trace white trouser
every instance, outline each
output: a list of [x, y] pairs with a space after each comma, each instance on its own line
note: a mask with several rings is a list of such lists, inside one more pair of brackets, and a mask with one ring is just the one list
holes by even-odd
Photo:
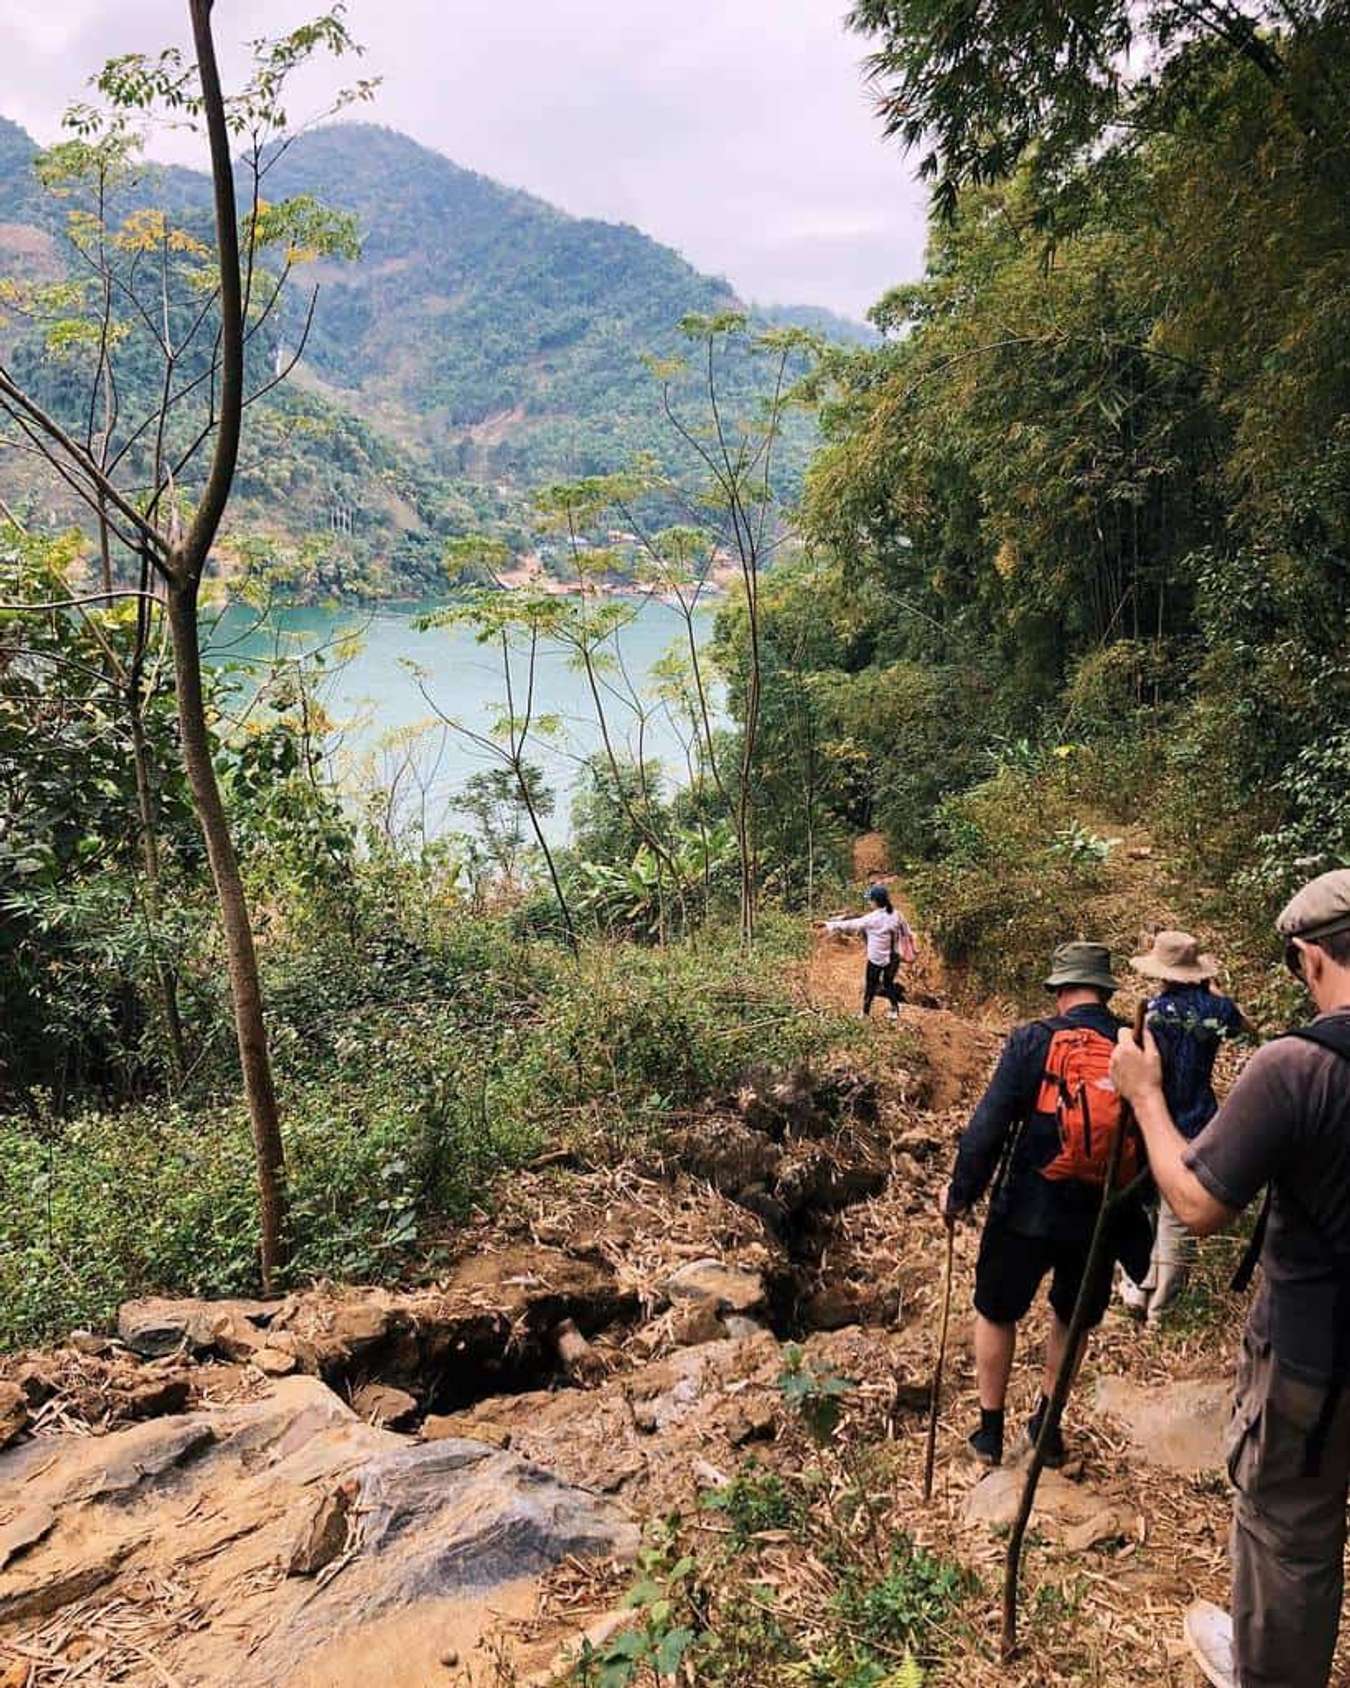
[[1160, 1199], [1149, 1270], [1139, 1285], [1122, 1271], [1120, 1289], [1122, 1299], [1129, 1308], [1145, 1312], [1150, 1322], [1155, 1322], [1185, 1287], [1195, 1246], [1193, 1237], [1165, 1200]]

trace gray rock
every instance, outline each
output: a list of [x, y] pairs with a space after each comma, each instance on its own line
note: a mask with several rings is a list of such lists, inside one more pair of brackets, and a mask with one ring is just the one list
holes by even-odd
[[[49, 1439], [29, 1444], [0, 1459], [0, 1510], [7, 1500], [40, 1499], [59, 1508], [76, 1502], [101, 1501], [116, 1503], [142, 1499], [158, 1487], [175, 1484], [187, 1464], [214, 1441], [214, 1429], [205, 1414], [191, 1414], [136, 1423], [107, 1436], [73, 1439]], [[21, 1494], [18, 1487], [31, 1471], [35, 1474]]]
[[369, 1423], [394, 1428], [404, 1426], [414, 1418], [419, 1410], [416, 1398], [406, 1391], [386, 1384], [371, 1381], [357, 1389], [352, 1398], [353, 1409], [358, 1417]]
[[345, 1551], [351, 1541], [353, 1512], [358, 1490], [357, 1485], [349, 1480], [325, 1491], [317, 1499], [308, 1517], [304, 1521], [287, 1560], [288, 1575], [312, 1576], [324, 1569]]
[[76, 1601], [81, 1600], [113, 1581], [136, 1543], [125, 1541], [110, 1546], [94, 1545], [91, 1549], [60, 1561], [34, 1567], [25, 1564], [21, 1572], [0, 1573], [0, 1624], [47, 1616]]
[[727, 1336], [737, 1340], [751, 1339], [761, 1334], [765, 1328], [759, 1320], [740, 1314], [728, 1314], [721, 1322]]
[[420, 1431], [423, 1440], [429, 1442], [449, 1439], [476, 1440], [501, 1449], [510, 1448], [513, 1433], [506, 1427], [471, 1418], [465, 1414], [447, 1414], [443, 1415], [429, 1415], [423, 1420]]
[[[1086, 1485], [1072, 1482], [1056, 1470], [1043, 1470], [1039, 1482], [1032, 1516], [1034, 1524], [1050, 1539], [1069, 1546], [1071, 1535], [1082, 1547], [1113, 1536], [1129, 1534], [1133, 1526], [1133, 1515], [1126, 1507]], [[1023, 1463], [991, 1469], [968, 1493], [963, 1510], [964, 1523], [997, 1531], [1012, 1525], [1018, 1513], [1026, 1474]]]
[[4, 1570], [9, 1562], [46, 1537], [56, 1525], [56, 1514], [51, 1507], [44, 1505], [26, 1507], [0, 1529], [0, 1571]]
[[[102, 1437], [58, 1437], [27, 1443], [0, 1456], [0, 1518], [10, 1518], [0, 1548], [16, 1563], [0, 1572], [0, 1622], [50, 1613], [105, 1586], [115, 1596], [121, 1577], [172, 1573], [205, 1602], [220, 1588], [241, 1590], [240, 1621], [166, 1641], [162, 1668], [182, 1680], [230, 1682], [233, 1688], [268, 1688], [303, 1678], [309, 1663], [355, 1646], [374, 1625], [444, 1621], [445, 1612], [493, 1602], [508, 1584], [513, 1595], [569, 1555], [632, 1556], [638, 1529], [618, 1508], [501, 1449], [462, 1436], [418, 1443], [362, 1421], [316, 1378], [293, 1376], [278, 1380], [265, 1398], [126, 1427]], [[292, 1576], [258, 1586], [259, 1568], [291, 1569]]]
[[253, 1356], [253, 1362], [266, 1376], [277, 1377], [289, 1375], [297, 1370], [298, 1363], [295, 1354], [269, 1345], [262, 1348]]
[[[123, 1304], [118, 1313], [118, 1336], [134, 1352], [148, 1358], [160, 1357], [185, 1347], [195, 1352], [220, 1351], [228, 1358], [247, 1357], [226, 1349], [247, 1347], [249, 1328], [266, 1323], [275, 1313], [278, 1304], [245, 1300], [206, 1301], [193, 1299], [144, 1298]], [[252, 1330], [253, 1346], [261, 1346], [263, 1340], [260, 1332]]]
[[750, 1314], [763, 1307], [766, 1297], [764, 1282], [759, 1272], [725, 1263], [710, 1257], [687, 1262], [667, 1279], [665, 1289], [672, 1301], [689, 1300], [711, 1302], [719, 1313]]
[[1231, 1410], [1232, 1388], [1228, 1380], [1194, 1380], [1169, 1383], [1165, 1390], [1147, 1388], [1124, 1377], [1102, 1377], [1097, 1384], [1094, 1408], [1117, 1421], [1126, 1430], [1134, 1457], [1152, 1465], [1179, 1472], [1196, 1473], [1221, 1470], [1224, 1466], [1227, 1429]]

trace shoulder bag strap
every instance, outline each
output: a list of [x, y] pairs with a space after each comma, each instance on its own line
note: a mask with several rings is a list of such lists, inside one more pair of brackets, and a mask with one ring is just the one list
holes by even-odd
[[[1263, 1247], [1272, 1205], [1273, 1191], [1268, 1187], [1259, 1216], [1244, 1254], [1230, 1282], [1230, 1289], [1238, 1294], [1244, 1292], [1249, 1286]], [[1328, 1022], [1320, 1022], [1292, 1030], [1284, 1035], [1325, 1047], [1350, 1062], [1350, 1016]]]

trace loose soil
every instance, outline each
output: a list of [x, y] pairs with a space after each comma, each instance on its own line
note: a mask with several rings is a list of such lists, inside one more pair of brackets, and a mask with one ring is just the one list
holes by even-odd
[[[639, 1521], [698, 1508], [698, 1495], [752, 1457], [770, 1466], [790, 1442], [778, 1382], [786, 1339], [802, 1342], [809, 1364], [853, 1379], [845, 1428], [888, 1445], [895, 1526], [978, 1571], [983, 1587], [928, 1684], [1186, 1684], [1197, 1681], [1178, 1644], [1181, 1612], [1192, 1597], [1225, 1598], [1228, 1502], [1218, 1473], [1154, 1465], [1111, 1410], [1192, 1379], [1207, 1411], [1230, 1369], [1238, 1309], [1207, 1319], [1197, 1298], [1169, 1330], [1147, 1333], [1114, 1309], [1093, 1345], [1067, 1418], [1070, 1501], [1063, 1532], [1047, 1526], [1026, 1555], [1023, 1652], [1008, 1670], [997, 1664], [997, 1606], [1004, 1546], [989, 1516], [995, 1504], [964, 1444], [976, 1416], [968, 1307], [978, 1231], [957, 1232], [956, 1286], [932, 1506], [920, 1502], [925, 1397], [940, 1315], [943, 1230], [935, 1209], [959, 1132], [1000, 1048], [998, 1017], [954, 1013], [940, 971], [926, 954], [905, 979], [909, 999], [896, 1026], [879, 1013], [826, 1072], [761, 1077], [673, 1131], [664, 1149], [604, 1168], [551, 1164], [516, 1177], [494, 1213], [460, 1234], [458, 1259], [432, 1283], [397, 1293], [324, 1285], [261, 1310], [128, 1313], [122, 1335], [144, 1347], [158, 1318], [171, 1348], [145, 1358], [125, 1343], [80, 1336], [53, 1353], [11, 1357], [0, 1369], [28, 1403], [20, 1453], [35, 1440], [109, 1435], [126, 1424], [202, 1405], [227, 1411], [268, 1398], [277, 1373], [308, 1373], [379, 1418], [411, 1441], [461, 1435], [505, 1449]], [[8, 1687], [216, 1680], [193, 1672], [193, 1635], [228, 1619], [237, 1588], [205, 1601], [197, 1570], [155, 1547], [133, 1545], [99, 1590], [0, 1628], [0, 1683]], [[491, 1684], [537, 1680], [567, 1639], [606, 1619], [632, 1573], [606, 1558], [565, 1562], [445, 1618], [461, 1639], [433, 1650], [392, 1616], [306, 1661], [294, 1683]], [[799, 983], [805, 1005], [852, 1008], [860, 988], [861, 946], [821, 933]], [[1013, 1427], [1035, 1400], [1045, 1313], [1039, 1308], [1024, 1328], [1009, 1407]], [[800, 1568], [783, 1545], [780, 1587], [788, 1604]], [[1207, 1244], [1208, 1277], [1216, 1277], [1234, 1244]], [[862, 852], [867, 874], [886, 870], [874, 844]], [[44, 1543], [24, 1549], [39, 1570]]]

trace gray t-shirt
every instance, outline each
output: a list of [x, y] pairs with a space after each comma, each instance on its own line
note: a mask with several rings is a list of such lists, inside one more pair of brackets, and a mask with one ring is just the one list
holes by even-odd
[[[1249, 1316], [1249, 1329], [1258, 1341], [1269, 1340], [1278, 1359], [1290, 1369], [1317, 1380], [1350, 1373], [1350, 1062], [1337, 1053], [1300, 1038], [1282, 1038], [1266, 1045], [1251, 1059], [1221, 1109], [1189, 1148], [1184, 1160], [1211, 1194], [1230, 1208], [1244, 1209], [1268, 1183], [1274, 1194], [1262, 1255], [1263, 1283]], [[1333, 1018], [1350, 1018], [1348, 1009]]]

